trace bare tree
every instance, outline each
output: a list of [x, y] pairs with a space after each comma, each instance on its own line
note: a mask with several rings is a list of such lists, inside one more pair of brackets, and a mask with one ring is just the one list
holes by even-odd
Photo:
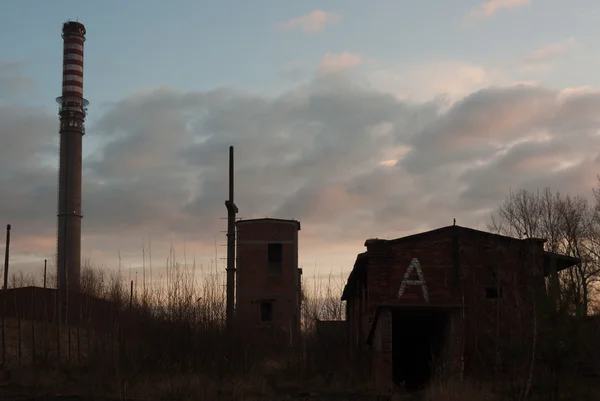
[[493, 232], [518, 238], [546, 238], [545, 250], [579, 258], [581, 262], [573, 268], [560, 273], [561, 296], [572, 313], [585, 316], [590, 310], [590, 301], [593, 297], [595, 286], [600, 278], [600, 185], [594, 192], [598, 203], [593, 208], [582, 196], [562, 195], [558, 192], [553, 193], [550, 188], [535, 192], [524, 190], [509, 194], [490, 218], [488, 229]]

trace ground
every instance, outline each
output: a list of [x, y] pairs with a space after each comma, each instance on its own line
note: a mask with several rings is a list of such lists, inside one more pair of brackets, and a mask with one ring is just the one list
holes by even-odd
[[[212, 380], [197, 376], [191, 377], [172, 377], [137, 378], [135, 382], [104, 376], [95, 372], [20, 369], [3, 375], [0, 385], [0, 400], [33, 400], [132, 401], [152, 400], [171, 401], [203, 400], [224, 401], [264, 401], [287, 400], [322, 401], [461, 401], [494, 401], [517, 400], [507, 387], [506, 383], [476, 383], [471, 381], [459, 382], [434, 383], [424, 390], [416, 393], [409, 393], [399, 390], [393, 395], [376, 395], [365, 389], [350, 389], [347, 384], [331, 382], [323, 378], [299, 381], [274, 375], [261, 375], [253, 378]], [[600, 382], [596, 379], [577, 379], [570, 381], [563, 379], [561, 401], [600, 401]], [[540, 396], [540, 389], [534, 388], [528, 401], [548, 400], [548, 396]]]

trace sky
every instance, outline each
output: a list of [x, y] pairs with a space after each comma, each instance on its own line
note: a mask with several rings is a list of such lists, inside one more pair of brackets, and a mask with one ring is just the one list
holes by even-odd
[[214, 260], [224, 267], [225, 246], [228, 146], [236, 147], [236, 201], [242, 218], [274, 217], [300, 220], [300, 262], [307, 274], [347, 273], [367, 238], [395, 238], [452, 224], [484, 229], [489, 215], [511, 190], [550, 188], [591, 198], [600, 165], [600, 49], [600, 6], [595, 0], [461, 0], [427, 1], [378, 0], [296, 1], [197, 1], [177, 0], [81, 1], [3, 0], [0, 23], [0, 224], [11, 224], [11, 271], [37, 272], [55, 255], [59, 136], [56, 97], [60, 96], [62, 60], [61, 26], [67, 20], [77, 20], [86, 25], [84, 95], [90, 102], [84, 139], [82, 256], [97, 266], [115, 269], [118, 263], [135, 270], [142, 265], [142, 246], [151, 246], [155, 265], [164, 265], [172, 245], [179, 259], [208, 266]]

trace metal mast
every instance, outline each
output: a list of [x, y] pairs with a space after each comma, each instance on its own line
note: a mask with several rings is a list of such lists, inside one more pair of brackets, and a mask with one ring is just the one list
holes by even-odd
[[228, 213], [227, 246], [227, 276], [226, 289], [227, 293], [226, 316], [226, 325], [229, 330], [233, 324], [234, 310], [235, 273], [235, 227], [236, 215], [239, 211], [234, 202], [234, 150], [233, 146], [230, 146], [229, 151], [229, 199], [225, 203]]

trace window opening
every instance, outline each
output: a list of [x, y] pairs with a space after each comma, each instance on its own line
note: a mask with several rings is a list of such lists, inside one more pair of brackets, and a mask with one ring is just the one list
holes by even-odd
[[272, 302], [268, 301], [261, 301], [259, 305], [260, 309], [260, 314], [259, 318], [261, 323], [267, 323], [272, 322], [273, 318], [273, 306]]
[[497, 272], [491, 269], [489, 277], [488, 282], [485, 288], [485, 294], [487, 299], [497, 299], [502, 297], [502, 287], [499, 283]]
[[269, 274], [276, 275], [281, 274], [282, 266], [282, 243], [268, 243], [268, 265], [269, 263], [268, 270]]

